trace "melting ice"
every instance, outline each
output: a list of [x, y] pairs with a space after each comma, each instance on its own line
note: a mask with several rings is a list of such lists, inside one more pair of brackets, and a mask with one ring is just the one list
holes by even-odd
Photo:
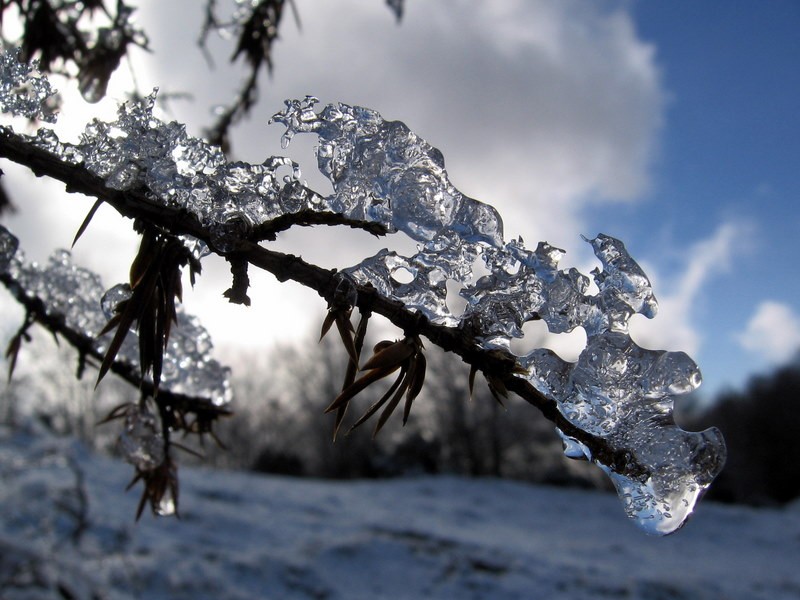
[[[420, 312], [437, 325], [457, 326], [468, 323], [479, 335], [481, 347], [510, 349], [510, 339], [522, 337], [525, 322], [542, 319], [554, 334], [584, 328], [588, 341], [576, 363], [567, 363], [545, 348], [517, 357], [533, 386], [556, 401], [560, 412], [571, 424], [627, 454], [635, 470], [622, 465], [605, 465], [578, 441], [564, 437], [568, 455], [591, 459], [609, 474], [631, 519], [649, 533], [666, 534], [679, 528], [724, 462], [725, 446], [717, 429], [692, 434], [677, 428], [672, 417], [674, 397], [697, 388], [701, 380], [698, 368], [685, 353], [645, 350], [628, 336], [628, 320], [637, 313], [652, 319], [658, 306], [648, 279], [620, 241], [602, 234], [589, 241], [601, 265], [591, 273], [599, 293], [590, 293], [590, 278], [574, 269], [558, 268], [564, 252], [543, 242], [531, 251], [519, 240], [504, 241], [501, 217], [493, 207], [461, 194], [448, 179], [441, 153], [398, 121], [386, 121], [374, 110], [339, 103], [317, 108], [317, 99], [291, 100], [272, 120], [285, 125], [284, 146], [299, 132], [318, 136], [317, 160], [320, 171], [331, 180], [335, 192], [324, 198], [299, 185], [300, 168], [288, 158], [272, 157], [260, 164], [228, 163], [220, 150], [188, 135], [181, 123], [164, 123], [153, 115], [155, 92], [142, 101], [123, 104], [114, 123], [90, 122], [78, 144], [63, 143], [50, 131], [42, 128], [32, 142], [75, 164], [82, 164], [118, 190], [144, 186], [156, 202], [192, 213], [209, 232], [214, 251], [228, 253], [257, 226], [301, 210], [331, 211], [352, 219], [379, 223], [389, 232], [404, 232], [419, 244], [417, 253], [407, 257], [387, 249], [341, 272], [343, 278], [359, 284], [371, 284], [381, 294]], [[12, 249], [14, 244], [0, 236], [0, 263], [31, 293], [47, 300], [48, 310], [65, 311], [81, 330], [96, 332], [103, 313], [84, 312], [82, 286], [99, 287], [90, 276], [70, 265], [65, 252], [51, 258], [52, 277], [39, 267], [24, 266]], [[173, 373], [167, 367], [161, 384], [182, 390], [208, 389], [207, 366], [208, 339], [194, 320], [185, 317], [167, 352], [189, 355]], [[21, 110], [14, 97], [20, 79], [7, 57], [0, 69], [0, 106], [9, 111]], [[461, 315], [454, 314], [448, 304], [447, 283], [456, 283], [468, 305]], [[474, 281], [473, 264], [482, 259], [488, 273]], [[69, 297], [58, 292], [53, 284], [60, 279], [73, 290]], [[212, 391], [220, 399], [228, 398], [228, 389]], [[410, 273], [411, 281], [401, 282], [400, 272]]]

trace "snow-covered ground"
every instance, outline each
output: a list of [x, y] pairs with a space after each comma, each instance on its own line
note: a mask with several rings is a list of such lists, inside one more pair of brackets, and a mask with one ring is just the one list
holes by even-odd
[[441, 477], [348, 483], [268, 477], [188, 468], [181, 469], [181, 519], [157, 519], [146, 513], [137, 525], [133, 518], [140, 490], [124, 492], [132, 471], [125, 463], [92, 454], [74, 441], [53, 438], [29, 428], [23, 431], [0, 430], [0, 598], [99, 598], [194, 599], [416, 598], [493, 599], [530, 598], [562, 599], [631, 598], [651, 599], [800, 599], [800, 505], [781, 510], [760, 510], [701, 503], [691, 522], [668, 538], [648, 538], [627, 521], [615, 496], [603, 493], [541, 487], [505, 481]]

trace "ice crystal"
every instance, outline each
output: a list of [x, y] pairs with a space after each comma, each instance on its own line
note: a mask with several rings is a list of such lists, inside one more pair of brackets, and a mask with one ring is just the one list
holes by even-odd
[[450, 182], [445, 171], [442, 154], [412, 132], [401, 121], [384, 121], [376, 111], [342, 104], [329, 104], [318, 113], [313, 109], [319, 100], [310, 96], [301, 101], [287, 101], [285, 110], [273, 116], [273, 121], [287, 126], [283, 139], [286, 146], [296, 133], [313, 132], [320, 138], [317, 153], [319, 170], [333, 182], [335, 193], [328, 201], [333, 210], [357, 220], [376, 221], [393, 230], [403, 231], [416, 240], [428, 242], [442, 235], [456, 233], [464, 240], [498, 245], [502, 243], [502, 221], [494, 208], [461, 194]]
[[[107, 322], [117, 303], [129, 296], [131, 290], [126, 284], [116, 285], [106, 292], [99, 277], [90, 271], [72, 264], [69, 251], [56, 250], [45, 265], [27, 262], [23, 252], [17, 248], [17, 239], [0, 225], [0, 275], [6, 275], [29, 299], [39, 299], [47, 316], [64, 322], [66, 326], [90, 340], [98, 353], [104, 353], [110, 334], [100, 338], [95, 337]], [[165, 354], [160, 388], [189, 396], [208, 398], [217, 406], [228, 405], [232, 396], [229, 380], [229, 370], [212, 357], [212, 344], [208, 333], [194, 316], [186, 314], [178, 308], [178, 326], [173, 329]], [[136, 331], [130, 331], [116, 359], [139, 370], [139, 351]]]
[[176, 499], [174, 496], [174, 491], [171, 487], [167, 487], [163, 494], [154, 507], [154, 511], [157, 516], [174, 516], [177, 512], [177, 504]]
[[0, 225], [0, 274], [3, 274], [7, 272], [17, 252], [19, 244], [18, 239], [6, 229]]
[[529, 370], [531, 383], [557, 400], [559, 410], [572, 424], [607, 441], [614, 447], [627, 449], [631, 463], [645, 469], [647, 474], [640, 477], [627, 476], [593, 456], [584, 445], [563, 435], [566, 456], [591, 460], [609, 475], [623, 501], [627, 514], [648, 533], [667, 534], [679, 528], [690, 514], [697, 500], [721, 469], [724, 459], [724, 443], [718, 430], [711, 429], [701, 432], [686, 432], [677, 427], [672, 418], [673, 396], [693, 390], [700, 384], [700, 374], [694, 362], [685, 353], [647, 350], [636, 345], [626, 333], [608, 331], [590, 337], [576, 364], [565, 362], [548, 349], [536, 350], [519, 360]]
[[147, 406], [129, 405], [125, 414], [123, 430], [118, 439], [119, 446], [126, 460], [136, 467], [140, 471], [151, 471], [161, 466], [166, 457], [165, 442], [161, 429], [161, 424], [159, 419]]
[[188, 134], [184, 125], [176, 122], [162, 122], [154, 113], [157, 90], [139, 101], [129, 101], [120, 106], [116, 120], [108, 123], [95, 119], [86, 126], [79, 144], [61, 142], [51, 130], [41, 129], [32, 142], [74, 164], [82, 163], [94, 174], [104, 179], [110, 188], [122, 190], [145, 187], [154, 200], [167, 207], [183, 209], [196, 216], [201, 225], [211, 231], [214, 248], [223, 253], [228, 252], [255, 227], [281, 215], [307, 209], [324, 209], [322, 198], [297, 185], [301, 175], [298, 165], [286, 157], [268, 157], [261, 165], [226, 161], [221, 149]]
[[[698, 498], [721, 469], [725, 454], [724, 442], [716, 428], [697, 433], [682, 431], [672, 418], [674, 396], [694, 390], [701, 382], [699, 369], [685, 353], [645, 350], [628, 336], [628, 320], [637, 313], [652, 319], [658, 307], [648, 278], [620, 241], [602, 233], [589, 241], [602, 267], [591, 272], [599, 292], [590, 294], [590, 278], [574, 269], [558, 269], [564, 252], [543, 242], [532, 252], [519, 240], [503, 242], [501, 218], [491, 207], [461, 194], [448, 180], [441, 154], [401, 123], [383, 120], [376, 112], [343, 104], [329, 105], [316, 112], [316, 98], [309, 97], [302, 101], [287, 101], [285, 110], [272, 118], [287, 127], [283, 139], [287, 144], [296, 133], [315, 132], [320, 142], [317, 152], [319, 168], [335, 186], [329, 205], [355, 219], [375, 221], [421, 242], [418, 253], [408, 258], [386, 249], [343, 273], [360, 284], [370, 283], [381, 293], [419, 311], [435, 323], [476, 328], [485, 348], [510, 348], [509, 339], [522, 336], [525, 322], [542, 319], [552, 333], [563, 333], [582, 326], [588, 337], [577, 363], [567, 363], [545, 348], [518, 358], [533, 386], [556, 401], [559, 411], [574, 426], [605, 441], [611, 447], [628, 453], [629, 465], [609, 465], [592, 456], [585, 444], [563, 435], [567, 456], [591, 459], [610, 475], [629, 517], [650, 534], [667, 534], [682, 526]], [[447, 303], [446, 284], [449, 279], [463, 285], [459, 293], [468, 301], [462, 316], [454, 316]], [[490, 273], [471, 283], [472, 265], [476, 257], [481, 255]], [[409, 272], [412, 281], [403, 284], [397, 277], [399, 270]], [[627, 475], [638, 469], [643, 475]]]
[[20, 61], [20, 54], [19, 50], [3, 52], [0, 56], [0, 110], [13, 115], [42, 120], [55, 123], [56, 117], [47, 107], [46, 102], [55, 92], [46, 78], [38, 75], [33, 67]]

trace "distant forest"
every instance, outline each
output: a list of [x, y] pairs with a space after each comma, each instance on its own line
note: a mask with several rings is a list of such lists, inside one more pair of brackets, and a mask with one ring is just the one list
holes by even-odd
[[[294, 476], [341, 479], [391, 477], [421, 474], [450, 474], [509, 478], [544, 484], [612, 489], [603, 472], [586, 462], [567, 459], [551, 423], [529, 410], [528, 405], [513, 396], [498, 402], [481, 379], [470, 397], [467, 364], [434, 348], [429, 350], [429, 375], [416, 409], [405, 427], [391, 423], [374, 440], [368, 425], [347, 434], [347, 421], [334, 444], [331, 417], [322, 412], [341, 389], [343, 367], [348, 359], [339, 345], [311, 340], [301, 346], [285, 346], [264, 354], [226, 353], [225, 361], [234, 366], [235, 414], [220, 423], [219, 444], [210, 439], [190, 449], [203, 455], [203, 463], [225, 468]], [[726, 391], [714, 399], [678, 398], [676, 415], [682, 428], [696, 431], [714, 425], [722, 430], [729, 448], [726, 467], [710, 489], [707, 497], [718, 501], [762, 505], [782, 505], [800, 496], [800, 353], [792, 362], [768, 374], [753, 378], [742, 391]], [[0, 394], [0, 421], [8, 423], [33, 416], [57, 433], [76, 436], [95, 448], [115, 454], [116, 431], [98, 424], [114, 407], [135, 398], [138, 392], [122, 382], [106, 381], [95, 392], [91, 375], [78, 382], [74, 377], [75, 357], [66, 348], [53, 355], [49, 342], [28, 344], [14, 377]], [[382, 390], [367, 390], [352, 409], [351, 422], [379, 396]], [[189, 452], [178, 457], [186, 465], [198, 460]]]
[[723, 432], [729, 450], [726, 467], [709, 490], [708, 497], [721, 501], [760, 505], [783, 504], [800, 497], [800, 353], [791, 362], [770, 373], [752, 378], [743, 390], [725, 392], [716, 397], [707, 410], [699, 411], [681, 423], [685, 429], [700, 429], [713, 425]]

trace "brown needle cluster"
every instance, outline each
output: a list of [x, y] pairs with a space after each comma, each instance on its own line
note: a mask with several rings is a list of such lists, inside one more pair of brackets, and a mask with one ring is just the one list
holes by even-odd
[[375, 345], [373, 355], [360, 369], [364, 374], [347, 385], [330, 405], [326, 408], [326, 412], [338, 411], [343, 412], [352, 398], [374, 383], [392, 374], [397, 373], [395, 380], [381, 398], [371, 405], [359, 419], [351, 426], [349, 432], [361, 425], [376, 413], [379, 409], [383, 408], [372, 435], [376, 436], [404, 397], [403, 425], [407, 422], [413, 402], [422, 389], [426, 372], [426, 361], [423, 351], [423, 344], [418, 336], [408, 336], [401, 340], [394, 341], [384, 340]]
[[181, 267], [189, 263], [192, 277], [200, 270], [199, 262], [193, 259], [182, 242], [173, 236], [164, 234], [153, 228], [147, 228], [143, 231], [141, 244], [130, 270], [130, 297], [116, 305], [114, 314], [99, 335], [116, 330], [99, 370], [98, 383], [110, 369], [130, 329], [134, 327], [138, 330], [139, 338], [140, 362], [142, 376], [151, 371], [156, 394], [158, 389], [162, 370], [164, 352], [167, 346], [172, 325], [177, 322], [176, 301], [182, 301]]

